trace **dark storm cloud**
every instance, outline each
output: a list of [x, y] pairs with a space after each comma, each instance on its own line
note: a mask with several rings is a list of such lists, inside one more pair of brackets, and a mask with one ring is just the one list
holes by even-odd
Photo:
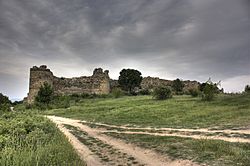
[[120, 69], [124, 67], [132, 67], [141, 70], [144, 76], [150, 75], [173, 79], [179, 77], [186, 79], [197, 79], [204, 82], [210, 76], [216, 80], [231, 80], [235, 78], [244, 78], [244, 82], [250, 82], [250, 55], [249, 51], [250, 45], [250, 23], [249, 18], [250, 4], [248, 0], [139, 0], [33, 0], [0, 0], [0, 67], [1, 83], [0, 90], [8, 92], [9, 87], [3, 80], [11, 80], [15, 78], [26, 85], [19, 88], [25, 89], [15, 93], [9, 92], [11, 96], [24, 96], [28, 85], [28, 68], [34, 65], [46, 64], [58, 75], [71, 76], [81, 74], [91, 74], [92, 68], [100, 66], [110, 69], [111, 77], [117, 77]]

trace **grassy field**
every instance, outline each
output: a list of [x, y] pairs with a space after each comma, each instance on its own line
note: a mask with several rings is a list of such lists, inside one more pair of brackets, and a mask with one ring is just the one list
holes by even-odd
[[115, 99], [111, 98], [84, 99], [77, 103], [66, 109], [56, 109], [43, 112], [46, 114], [55, 115], [72, 118], [90, 121], [101, 122], [109, 124], [123, 125], [128, 124], [143, 126], [171, 127], [180, 128], [199, 128], [208, 127], [231, 128], [249, 126], [250, 124], [250, 97], [249, 93], [244, 95], [221, 95], [217, 97], [217, 99], [211, 102], [205, 102], [200, 100], [200, 98], [193, 98], [189, 96], [174, 96], [173, 99], [162, 101], [153, 100], [151, 96], [144, 96], [124, 97]]
[[8, 166], [12, 165], [21, 166], [31, 166], [38, 165], [36, 166], [53, 165], [85, 165], [80, 159], [73, 148], [65, 137], [56, 127], [56, 125], [51, 122], [47, 119], [33, 112], [27, 111], [25, 112], [11, 112], [0, 115], [0, 165], [4, 165]]
[[208, 165], [229, 166], [227, 165], [238, 166], [249, 166], [250, 160], [250, 148], [249, 144], [239, 143], [231, 143], [222, 141], [212, 140], [205, 140], [207, 139], [197, 140], [188, 138], [172, 137], [161, 137], [145, 135], [127, 134], [123, 134], [109, 133], [110, 136], [125, 140], [127, 142], [135, 144], [142, 147], [157, 151], [164, 155], [165, 154], [173, 158], [177, 158], [193, 160], [199, 163], [204, 163]]
[[[175, 96], [169, 100], [160, 101], [152, 99], [152, 96], [127, 96], [119, 98], [103, 98], [81, 99], [77, 102], [73, 102], [69, 108], [55, 109], [42, 111], [42, 114], [53, 115], [96, 122], [119, 125], [128, 125], [126, 124], [141, 126], [184, 128], [210, 128], [225, 129], [250, 127], [250, 94], [242, 94], [240, 95], [219, 95], [213, 102], [205, 102], [198, 98], [194, 98], [190, 96]], [[233, 143], [216, 140], [197, 140], [189, 138], [185, 138], [165, 136], [164, 137], [145, 135], [133, 135], [109, 133], [110, 135], [138, 145], [147, 148], [152, 149], [169, 156], [173, 158], [177, 158], [193, 160], [200, 163], [205, 163], [209, 165], [240, 165], [244, 166], [250, 164], [250, 147], [248, 143]]]

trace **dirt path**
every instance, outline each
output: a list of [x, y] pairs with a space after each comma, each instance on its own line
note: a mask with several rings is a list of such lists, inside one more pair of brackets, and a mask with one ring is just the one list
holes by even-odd
[[250, 134], [250, 128], [242, 130], [243, 129], [235, 130], [231, 130], [227, 129], [223, 130], [219, 130], [213, 129], [214, 130], [207, 128], [194, 129], [174, 128], [163, 128], [145, 127], [137, 127], [119, 126], [106, 124], [100, 123], [96, 123], [84, 121], [80, 121], [87, 124], [92, 124], [105, 127], [117, 128], [121, 129], [134, 130], [147, 130], [164, 131], [173, 131], [190, 132], [197, 132], [214, 133], [221, 133], [219, 132], [225, 133], [229, 133], [227, 134], [233, 133], [246, 134]]
[[[221, 140], [229, 142], [231, 142], [250, 143], [250, 136], [249, 131], [243, 131], [231, 130], [231, 133], [228, 129], [224, 132], [223, 130], [205, 132], [209, 130], [202, 129], [204, 130], [184, 129], [173, 129], [165, 130], [156, 129], [151, 129], [151, 130], [143, 128], [115, 128], [106, 128], [102, 126], [96, 126], [95, 130], [96, 130], [101, 133], [110, 133], [131, 134], [140, 134], [144, 135], [163, 136], [171, 136], [187, 138], [200, 139]], [[121, 130], [118, 129], [123, 129]]]
[[103, 165], [99, 159], [99, 158], [94, 155], [88, 148], [88, 147], [84, 145], [72, 134], [64, 127], [63, 126], [62, 124], [58, 124], [58, 128], [64, 133], [69, 140], [70, 142], [76, 150], [82, 160], [86, 162], [87, 165], [90, 165], [101, 166]]
[[[165, 156], [160, 155], [150, 150], [143, 149], [134, 145], [126, 143], [122, 141], [106, 135], [104, 135], [100, 129], [93, 129], [88, 126], [80, 123], [82, 121], [65, 118], [53, 116], [47, 116], [50, 120], [57, 124], [59, 128], [69, 139], [79, 154], [89, 166], [108, 165], [136, 165], [140, 166], [144, 165], [161, 166], [199, 166], [191, 161], [185, 160], [174, 160], [174, 161], [170, 159]], [[62, 125], [68, 125], [76, 127], [75, 129], [67, 129]], [[71, 133], [74, 132], [74, 134]], [[95, 154], [92, 153], [95, 152]]]
[[196, 135], [187, 135], [172, 133], [171, 134], [165, 133], [153, 133], [147, 132], [125, 131], [110, 131], [105, 130], [107, 131], [99, 131], [102, 133], [112, 133], [129, 134], [140, 134], [145, 135], [162, 136], [173, 136], [185, 138], [202, 139], [219, 140], [221, 140], [229, 142], [237, 142], [246, 143], [250, 143], [250, 139], [241, 138], [237, 137], [230, 137], [216, 136], [218, 135], [212, 136]]
[[148, 128], [134, 127], [120, 126], [104, 124], [100, 123], [92, 123], [84, 121], [81, 121], [82, 124], [85, 124], [89, 126], [95, 127], [95, 129], [99, 132], [104, 133], [108, 133], [139, 134], [149, 135], [160, 136], [173, 136], [186, 138], [201, 139], [221, 140], [229, 142], [233, 142], [250, 143], [250, 129], [240, 130], [212, 130], [207, 128], [199, 129], [189, 129], [167, 128], [156, 128], [146, 127]]

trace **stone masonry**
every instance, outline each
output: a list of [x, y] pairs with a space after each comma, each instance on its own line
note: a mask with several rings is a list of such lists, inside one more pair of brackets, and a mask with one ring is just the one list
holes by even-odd
[[106, 94], [110, 93], [110, 84], [109, 71], [107, 70], [106, 69], [103, 73], [103, 69], [99, 68], [95, 69], [92, 76], [86, 76], [70, 78], [62, 78], [64, 77], [59, 78], [53, 75], [53, 73], [44, 65], [43, 65], [39, 67], [35, 66], [30, 69], [30, 76], [29, 91], [27, 99], [28, 104], [29, 103], [33, 103], [36, 96], [41, 86], [42, 85], [46, 82], [50, 84], [51, 85], [53, 89], [55, 94], [60, 95], [80, 94], [84, 93], [93, 94]]
[[[61, 95], [80, 94], [84, 93], [93, 94], [108, 94], [114, 88], [119, 87], [118, 80], [113, 80], [109, 78], [109, 70], [102, 71], [104, 70], [100, 68], [95, 69], [92, 76], [84, 76], [71, 78], [67, 78], [61, 77], [61, 78], [54, 76], [52, 72], [45, 65], [39, 66], [41, 67], [33, 66], [30, 70], [30, 76], [29, 91], [27, 99], [27, 103], [33, 103], [38, 92], [40, 88], [45, 82], [49, 83], [52, 87], [56, 95]], [[151, 90], [158, 86], [172, 86], [172, 80], [167, 80], [161, 79], [157, 77], [144, 77], [141, 84], [141, 89], [147, 89]], [[188, 81], [183, 81], [184, 85], [184, 91], [194, 88], [198, 88], [199, 82], [195, 81], [191, 81], [187, 80]]]
[[[157, 77], [144, 77], [141, 83], [141, 88], [143, 89], [147, 89], [151, 90], [159, 86], [172, 86], [172, 82], [174, 81], [161, 79]], [[185, 80], [184, 82], [183, 80], [184, 86], [183, 90], [184, 92], [189, 90], [190, 89], [198, 89], [200, 83], [196, 81]]]

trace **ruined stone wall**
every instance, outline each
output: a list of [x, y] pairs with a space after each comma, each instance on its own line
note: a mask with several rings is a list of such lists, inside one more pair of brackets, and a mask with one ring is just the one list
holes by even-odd
[[[171, 80], [159, 79], [161, 78], [155, 77], [150, 77], [148, 76], [143, 78], [140, 86], [141, 89], [145, 89], [152, 90], [157, 87], [162, 86], [172, 86], [173, 81]], [[183, 90], [186, 91], [190, 90], [188, 89], [198, 88], [199, 84], [199, 82], [195, 81], [185, 80], [187, 81], [183, 81], [184, 85], [184, 86]], [[119, 84], [117, 80], [110, 80], [110, 83], [111, 89], [118, 87], [119, 87]]]
[[104, 71], [100, 68], [94, 70], [93, 75], [88, 77], [86, 76], [70, 78], [62, 78], [64, 77], [59, 78], [53, 75], [53, 73], [44, 65], [43, 65], [39, 67], [34, 66], [34, 67], [30, 69], [30, 80], [28, 97], [27, 99], [28, 103], [33, 103], [35, 98], [42, 84], [43, 86], [44, 82], [46, 82], [50, 84], [53, 88], [55, 94], [59, 95], [80, 94], [85, 93], [94, 94], [92, 93], [99, 94], [108, 94], [110, 91], [110, 79], [108, 73], [108, 71]]
[[[95, 69], [92, 76], [86, 76], [70, 78], [65, 78], [61, 77], [61, 78], [54, 76], [52, 72], [44, 65], [39, 67], [35, 66], [30, 69], [30, 76], [29, 91], [27, 99], [27, 103], [33, 103], [35, 98], [41, 86], [46, 82], [50, 84], [53, 88], [55, 94], [61, 95], [78, 94], [86, 93], [93, 94], [93, 93], [98, 94], [108, 94], [114, 88], [119, 87], [118, 81], [109, 78], [108, 70], [104, 71], [100, 68]], [[159, 86], [171, 86], [173, 81], [161, 79], [157, 77], [144, 77], [141, 84], [140, 88], [145, 89], [153, 89]], [[191, 81], [187, 80], [188, 81], [183, 81], [185, 86], [184, 87], [184, 91], [194, 88], [198, 88], [199, 82], [195, 81]]]
[[[157, 77], [144, 77], [141, 84], [141, 88], [144, 89], [153, 89], [159, 86], [172, 86], [172, 82], [174, 81], [161, 79]], [[199, 82], [195, 81], [185, 80], [187, 81], [183, 81], [184, 85], [184, 86], [183, 90], [186, 91], [190, 90], [188, 89], [198, 88], [199, 84]]]
[[192, 89], [198, 89], [200, 84], [199, 82], [195, 81], [185, 80], [187, 81], [183, 81], [184, 85], [183, 92], [184, 90], [184, 92], [189, 90]]
[[173, 81], [161, 79], [157, 77], [144, 77], [142, 80], [141, 84], [141, 88], [144, 89], [153, 89], [159, 86], [171, 86], [172, 82]]

